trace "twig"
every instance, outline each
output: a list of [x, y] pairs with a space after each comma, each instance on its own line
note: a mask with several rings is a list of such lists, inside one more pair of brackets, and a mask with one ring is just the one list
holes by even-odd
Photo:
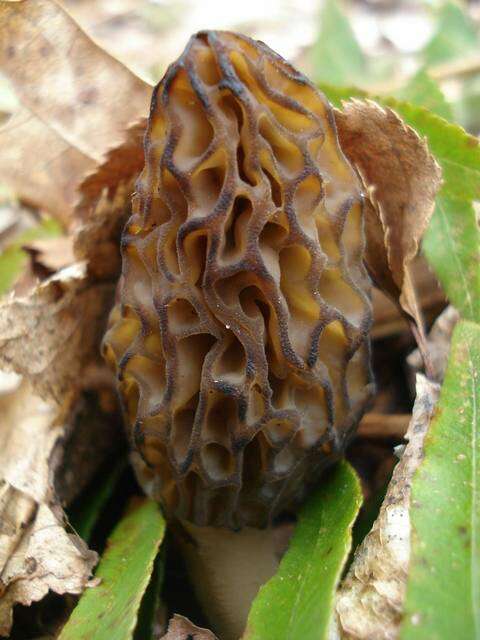
[[358, 436], [365, 438], [381, 438], [379, 439], [393, 438], [401, 440], [406, 433], [411, 416], [410, 414], [383, 414], [373, 412], [365, 414], [359, 425], [358, 432]]

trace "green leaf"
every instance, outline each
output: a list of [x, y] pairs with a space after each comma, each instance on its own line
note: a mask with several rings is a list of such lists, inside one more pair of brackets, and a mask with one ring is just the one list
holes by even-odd
[[131, 503], [130, 508], [115, 528], [107, 543], [107, 547], [97, 569], [96, 576], [102, 580], [98, 587], [86, 590], [60, 635], [61, 640], [130, 640], [133, 635], [142, 598], [149, 582], [153, 569], [154, 561], [165, 532], [165, 521], [157, 504], [150, 500], [135, 498]]
[[163, 546], [155, 559], [154, 568], [150, 582], [141, 603], [134, 635], [134, 640], [154, 640], [155, 623], [159, 610], [162, 605], [160, 596], [165, 574], [165, 546]]
[[423, 243], [423, 249], [429, 262], [433, 267], [449, 300], [459, 311], [464, 318], [480, 322], [480, 231], [472, 204], [440, 195], [437, 199], [435, 212]]
[[413, 76], [409, 80], [406, 85], [395, 94], [396, 98], [413, 104], [418, 106], [422, 106], [441, 117], [451, 121], [453, 120], [453, 112], [452, 108], [446, 99], [437, 82], [431, 78], [425, 70], [421, 69]]
[[300, 512], [297, 526], [289, 548], [282, 561], [276, 575], [260, 589], [249, 615], [245, 637], [249, 640], [291, 640], [299, 638], [303, 640], [321, 640], [326, 638], [333, 609], [335, 590], [350, 548], [352, 527], [362, 501], [360, 485], [354, 472], [346, 462], [340, 462], [325, 479], [322, 485], [313, 494]]
[[320, 16], [320, 31], [312, 49], [312, 58], [313, 76], [315, 80], [335, 84], [357, 84], [364, 81], [367, 70], [365, 57], [356, 39], [348, 20], [339, 8], [339, 3], [335, 0], [325, 0]]
[[445, 2], [440, 8], [437, 22], [434, 34], [421, 53], [423, 59], [426, 65], [430, 65], [440, 63], [460, 57], [464, 57], [468, 53], [478, 49], [479, 41], [474, 23], [456, 2]]
[[88, 542], [90, 538], [96, 523], [105, 505], [111, 496], [127, 464], [126, 458], [122, 458], [116, 462], [112, 468], [102, 471], [102, 478], [95, 478], [94, 486], [90, 487], [72, 507], [69, 513], [69, 521], [76, 533], [84, 540]]
[[10, 244], [5, 250], [0, 253], [0, 296], [8, 292], [23, 269], [28, 259], [21, 247], [25, 244], [32, 241], [44, 238], [57, 237], [63, 234], [61, 227], [57, 221], [51, 218], [45, 218], [39, 225], [29, 229], [15, 238], [15, 241]]
[[480, 326], [463, 320], [455, 329], [447, 371], [438, 406], [425, 441], [425, 458], [413, 479], [411, 516], [412, 534], [410, 568], [403, 625], [401, 631], [401, 640], [467, 640], [480, 637], [480, 384]]

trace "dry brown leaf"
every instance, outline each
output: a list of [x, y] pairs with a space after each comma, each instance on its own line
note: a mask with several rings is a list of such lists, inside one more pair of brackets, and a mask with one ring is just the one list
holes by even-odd
[[118, 280], [121, 266], [120, 243], [121, 232], [126, 221], [131, 212], [131, 196], [134, 190], [136, 179], [144, 164], [143, 138], [146, 126], [146, 119], [143, 119], [127, 130], [124, 143], [109, 151], [104, 162], [85, 178], [79, 187], [79, 200], [75, 210], [75, 218], [82, 224], [75, 232], [74, 248], [77, 259], [87, 261], [89, 275], [98, 280]]
[[367, 197], [365, 211], [367, 246], [366, 262], [371, 275], [379, 287], [393, 297], [415, 321], [419, 319], [410, 271], [411, 262], [417, 253], [422, 236], [427, 227], [434, 208], [435, 196], [441, 184], [441, 170], [431, 155], [425, 142], [390, 109], [381, 107], [372, 101], [352, 100], [343, 104], [343, 111], [336, 111], [335, 115], [342, 149], [358, 171], [364, 185]]
[[77, 263], [51, 277], [43, 283], [28, 297], [7, 299], [0, 303], [0, 368], [27, 376], [41, 395], [62, 401], [72, 386], [77, 387], [85, 366], [93, 360], [99, 360], [98, 347], [104, 328], [105, 318], [113, 301], [113, 287], [108, 284], [92, 286], [87, 281], [85, 264]]
[[127, 129], [124, 141], [116, 147], [109, 150], [103, 163], [84, 179], [79, 187], [79, 200], [76, 210], [77, 217], [82, 220], [86, 220], [90, 211], [100, 199], [105, 189], [109, 198], [114, 195], [119, 185], [129, 181], [140, 173], [144, 165], [144, 155], [143, 140], [147, 122], [146, 118], [142, 118]]
[[[95, 465], [102, 461], [114, 440], [111, 431], [103, 438], [101, 415], [87, 414], [87, 422], [96, 427], [95, 439], [87, 438], [96, 451], [94, 456], [86, 446], [80, 448], [74, 436], [79, 435], [81, 413], [85, 404], [82, 393], [84, 387], [108, 385], [99, 356], [99, 344], [104, 328], [105, 318], [112, 303], [113, 285], [91, 283], [87, 280], [85, 263], [77, 263], [53, 275], [24, 298], [7, 297], [0, 305], [0, 368], [23, 375], [22, 381], [4, 375], [0, 400], [0, 573], [0, 633], [8, 634], [12, 608], [16, 602], [27, 604], [40, 599], [50, 590], [60, 593], [79, 593], [87, 586], [96, 557], [79, 538], [67, 532], [56, 492], [57, 488], [63, 499], [70, 499], [95, 470]], [[106, 409], [108, 425], [116, 427], [117, 423], [111, 419], [111, 409]]]
[[46, 504], [39, 505], [24, 496], [20, 499], [18, 493], [8, 487], [8, 493], [5, 497], [7, 505], [1, 507], [2, 517], [8, 522], [9, 508], [14, 508], [17, 513], [22, 504], [23, 514], [15, 522], [16, 530], [10, 541], [16, 546], [9, 555], [7, 563], [1, 563], [0, 592], [0, 635], [8, 637], [12, 622], [12, 608], [17, 603], [28, 605], [43, 598], [50, 590], [60, 594], [80, 594], [89, 584], [92, 570], [97, 561], [97, 554], [89, 550], [79, 537], [66, 532], [62, 518]]
[[4, 1], [0, 2], [0, 67], [12, 84], [19, 99], [27, 108], [61, 136], [71, 146], [97, 162], [101, 162], [107, 150], [122, 143], [124, 130], [134, 121], [148, 113], [151, 87], [92, 41], [69, 15], [54, 0], [21, 0], [14, 2]]
[[357, 550], [351, 567], [336, 597], [337, 630], [332, 629], [331, 636], [359, 640], [392, 640], [397, 637], [405, 594], [410, 551], [410, 529], [409, 510], [412, 478], [423, 457], [423, 443], [439, 394], [439, 386], [420, 375], [417, 378], [417, 395], [410, 424], [406, 436], [408, 443], [395, 470], [378, 517], [369, 533]]
[[[430, 325], [446, 305], [445, 296], [436, 278], [424, 257], [420, 254], [411, 262], [411, 269], [417, 296], [426, 323]], [[372, 338], [376, 339], [403, 333], [407, 326], [407, 317], [393, 301], [391, 297], [385, 294], [379, 288], [373, 288], [372, 302], [374, 314], [374, 324], [372, 330]]]
[[72, 265], [75, 261], [73, 250], [73, 240], [72, 236], [62, 236], [57, 238], [48, 238], [40, 240], [32, 241], [26, 244], [22, 245], [22, 250], [29, 256], [29, 260], [23, 269], [20, 275], [15, 281], [11, 290], [15, 296], [22, 297], [27, 295], [31, 291], [41, 282], [50, 277], [58, 271]]
[[65, 531], [64, 516], [53, 495], [52, 483], [66, 431], [64, 416], [71, 407], [69, 399], [63, 407], [52, 399], [43, 399], [36, 393], [28, 380], [22, 379], [14, 389], [0, 395], [0, 635], [8, 635], [12, 622], [12, 608], [17, 603], [28, 605], [43, 598], [50, 589], [58, 593], [81, 593], [88, 583], [97, 558], [78, 537]]
[[62, 236], [57, 238], [49, 238], [33, 241], [26, 244], [21, 247], [30, 254], [32, 260], [38, 267], [42, 267], [51, 273], [50, 275], [74, 263], [73, 244], [73, 239], [69, 236]]
[[83, 175], [89, 170], [93, 170], [95, 163], [77, 149], [71, 146], [52, 129], [26, 109], [23, 108], [12, 116], [10, 120], [0, 128], [0, 144], [2, 151], [0, 155], [0, 180], [13, 190], [20, 199], [31, 205], [47, 210], [65, 225], [69, 222], [72, 208], [77, 198], [76, 191]]
[[[147, 112], [152, 88], [93, 42], [61, 7], [52, 0], [21, 0], [16, 2], [0, 1], [0, 69], [10, 80], [23, 106], [0, 130], [0, 143], [3, 150], [0, 162], [0, 178], [24, 200], [38, 207], [46, 209], [67, 225], [72, 219], [72, 210], [79, 198], [77, 190], [85, 176], [92, 176], [101, 164], [100, 176], [91, 178], [99, 192], [124, 176], [136, 161], [129, 153], [137, 144], [139, 123]], [[102, 173], [104, 158], [113, 163], [107, 176]], [[117, 160], [115, 150], [120, 149]], [[101, 183], [104, 176], [107, 184]]]
[[196, 626], [183, 616], [176, 614], [170, 620], [167, 633], [162, 638], [162, 640], [217, 640], [217, 637], [211, 631]]
[[99, 201], [89, 210], [87, 220], [84, 224], [77, 229], [74, 240], [74, 251], [77, 258], [86, 262], [89, 275], [96, 280], [117, 280], [121, 269], [120, 239], [123, 226], [131, 212], [131, 195], [134, 185], [134, 177], [120, 184], [110, 197], [107, 191], [102, 192]]

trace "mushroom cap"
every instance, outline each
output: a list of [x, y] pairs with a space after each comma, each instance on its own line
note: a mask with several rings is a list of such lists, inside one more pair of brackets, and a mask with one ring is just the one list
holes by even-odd
[[145, 167], [137, 182], [132, 215], [125, 227], [121, 243], [123, 268], [119, 286], [119, 302], [112, 312], [103, 347], [105, 356], [117, 373], [118, 386], [131, 436], [138, 475], [147, 492], [162, 503], [167, 514], [202, 525], [236, 527], [267, 525], [280, 510], [298, 503], [327, 466], [340, 457], [372, 393], [369, 334], [371, 324], [370, 285], [364, 266], [363, 202], [359, 179], [340, 149], [332, 109], [323, 95], [306, 78], [264, 44], [235, 33], [208, 31], [196, 34], [154, 90], [145, 142]]

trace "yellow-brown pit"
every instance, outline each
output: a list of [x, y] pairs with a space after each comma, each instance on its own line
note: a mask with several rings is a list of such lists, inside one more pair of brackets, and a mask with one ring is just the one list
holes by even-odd
[[368, 280], [363, 264], [362, 200], [359, 181], [339, 148], [332, 112], [325, 98], [300, 74], [263, 44], [229, 32], [202, 32], [192, 37], [180, 59], [172, 65], [154, 92], [145, 144], [145, 167], [138, 181], [133, 210], [122, 237], [123, 270], [120, 285], [120, 303], [113, 311], [104, 344], [105, 356], [117, 372], [119, 389], [137, 455], [137, 470], [147, 491], [163, 504], [168, 514], [200, 524], [235, 527], [266, 525], [281, 509], [301, 501], [308, 487], [342, 452], [372, 392], [368, 333], [371, 321]]

